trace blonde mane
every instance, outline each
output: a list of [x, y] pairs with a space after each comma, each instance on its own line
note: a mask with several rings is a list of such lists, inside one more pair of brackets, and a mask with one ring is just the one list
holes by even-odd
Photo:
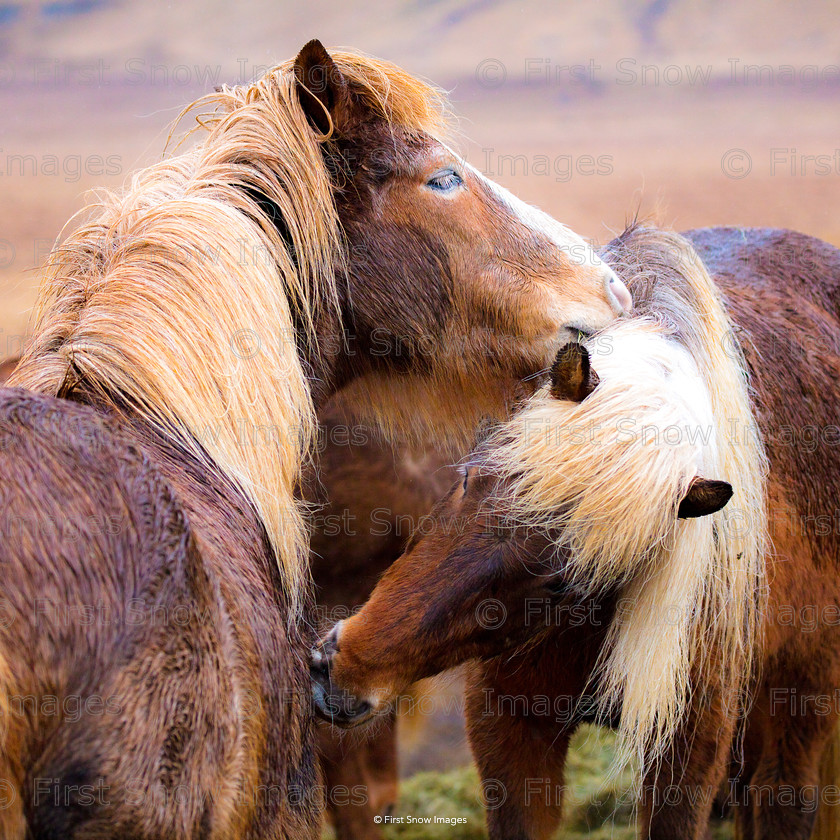
[[[336, 277], [345, 261], [345, 248], [320, 143], [298, 102], [292, 61], [281, 64], [251, 86], [227, 87], [194, 103], [185, 113], [204, 108], [190, 134], [197, 145], [137, 174], [123, 194], [106, 194], [87, 210], [90, 219], [53, 250], [47, 262], [35, 310], [33, 339], [10, 383], [53, 395], [67, 395], [77, 386], [132, 409], [236, 483], [256, 509], [270, 537], [292, 603], [299, 606], [307, 578], [307, 531], [294, 490], [315, 429], [310, 389], [295, 346], [301, 335], [314, 347], [314, 323], [319, 307], [336, 307]], [[391, 124], [436, 135], [443, 129], [446, 111], [442, 94], [388, 63], [345, 52], [331, 54], [356, 95]], [[279, 208], [286, 231], [279, 232], [259, 195]]]
[[[517, 522], [550, 530], [570, 560], [559, 572], [585, 597], [617, 591], [618, 606], [596, 676], [603, 710], [620, 709], [621, 762], [636, 758], [643, 770], [658, 761], [692, 702], [704, 702], [703, 691], [722, 692], [724, 703], [744, 703], [756, 661], [765, 593], [764, 556], [768, 548], [765, 493], [766, 459], [752, 414], [743, 358], [717, 289], [689, 242], [675, 233], [637, 227], [622, 236], [609, 258], [634, 294], [638, 317], [610, 328], [586, 342], [601, 384], [581, 403], [557, 400], [543, 388], [519, 415], [495, 433], [486, 446], [487, 467], [501, 477], [497, 510]], [[694, 476], [729, 481], [735, 492], [727, 507], [712, 516], [678, 521], [677, 508]]]

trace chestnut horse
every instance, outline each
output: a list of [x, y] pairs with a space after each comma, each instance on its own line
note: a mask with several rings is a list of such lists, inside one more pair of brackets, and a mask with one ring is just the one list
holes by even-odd
[[[645, 774], [638, 787], [640, 836], [667, 840], [707, 838], [709, 812], [722, 786], [744, 840], [837, 838], [837, 688], [840, 672], [837, 498], [840, 493], [840, 455], [835, 444], [840, 370], [840, 252], [820, 241], [789, 231], [722, 228], [692, 231], [684, 237], [634, 226], [607, 247], [607, 256], [627, 280], [642, 318], [609, 329], [557, 359], [550, 383], [514, 418], [473, 451], [463, 478], [436, 507], [436, 529], [414, 542], [385, 576], [362, 611], [336, 625], [313, 652], [313, 685], [320, 714], [343, 726], [356, 725], [383, 708], [408, 683], [470, 659], [466, 713], [470, 740], [483, 779], [494, 786], [494, 807], [486, 812], [491, 840], [551, 837], [560, 819], [566, 749], [576, 723], [593, 716], [617, 724], [628, 754], [639, 754]], [[576, 715], [562, 720], [555, 701], [572, 699]]]
[[[315, 412], [342, 386], [388, 429], [428, 429], [443, 439], [464, 439], [480, 416], [506, 414], [512, 401], [533, 390], [531, 376], [549, 363], [564, 335], [602, 327], [631, 305], [629, 292], [586, 243], [562, 225], [523, 204], [464, 164], [440, 138], [446, 125], [441, 94], [389, 64], [349, 53], [329, 54], [316, 40], [252, 85], [224, 88], [202, 100], [191, 147], [136, 175], [125, 194], [105, 197], [47, 260], [30, 341], [9, 388], [0, 392], [0, 508], [6, 518], [0, 548], [7, 615], [0, 630], [0, 694], [9, 701], [0, 765], [10, 804], [0, 815], [3, 836], [238, 837], [315, 837], [324, 803], [319, 788], [307, 669], [309, 600], [307, 519], [296, 494], [315, 431]], [[92, 704], [114, 714], [54, 714], [52, 709]]]

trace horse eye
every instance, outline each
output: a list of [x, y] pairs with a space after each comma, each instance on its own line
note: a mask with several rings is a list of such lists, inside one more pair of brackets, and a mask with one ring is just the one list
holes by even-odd
[[459, 465], [457, 468], [457, 472], [463, 476], [462, 488], [465, 493], [468, 485], [469, 472], [469, 468], [465, 465]]
[[450, 191], [463, 184], [462, 178], [453, 170], [446, 170], [432, 176], [426, 183], [430, 188], [444, 192]]

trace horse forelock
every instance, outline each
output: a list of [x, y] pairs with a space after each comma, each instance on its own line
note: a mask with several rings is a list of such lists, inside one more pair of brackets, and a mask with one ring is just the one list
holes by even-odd
[[[693, 689], [711, 687], [742, 703], [754, 666], [765, 596], [764, 556], [768, 548], [765, 490], [766, 460], [752, 411], [743, 359], [718, 290], [688, 241], [674, 233], [636, 226], [606, 248], [606, 256], [633, 293], [637, 317], [608, 329], [587, 342], [600, 385], [580, 403], [556, 400], [544, 387], [513, 420], [498, 429], [480, 449], [483, 466], [499, 475], [498, 514], [552, 532], [568, 565], [559, 570], [590, 594], [616, 590], [624, 606], [614, 618], [596, 677], [605, 710], [621, 708], [622, 760], [637, 758], [644, 769], [657, 761], [683, 719]], [[677, 506], [695, 475], [729, 481], [735, 492], [729, 506], [709, 517], [677, 521]]]
[[512, 420], [495, 431], [483, 445], [485, 467], [500, 476], [499, 512], [521, 525], [541, 527], [555, 535], [558, 545], [573, 548], [565, 574], [592, 588], [625, 583], [636, 575], [641, 561], [673, 531], [677, 507], [692, 478], [715, 465], [716, 442], [709, 396], [689, 354], [654, 321], [638, 318], [605, 330], [587, 343], [593, 367], [601, 380], [593, 392], [581, 402], [554, 398], [546, 386]]
[[[314, 312], [337, 306], [336, 274], [344, 269], [344, 243], [319, 138], [310, 128], [297, 97], [290, 61], [251, 85], [222, 89], [186, 110], [212, 108], [212, 113], [198, 116], [195, 145], [137, 174], [123, 195], [104, 194], [88, 211], [89, 220], [72, 233], [48, 258], [36, 307], [34, 337], [13, 379], [16, 383], [54, 396], [68, 393], [78, 383], [103, 396], [115, 395], [236, 482], [256, 508], [268, 532], [293, 600], [299, 603], [305, 589], [308, 537], [295, 490], [315, 427], [311, 393], [296, 349], [301, 337], [315, 345]], [[446, 125], [444, 101], [440, 93], [387, 63], [339, 52], [333, 58], [357, 95], [392, 124], [435, 133]]]

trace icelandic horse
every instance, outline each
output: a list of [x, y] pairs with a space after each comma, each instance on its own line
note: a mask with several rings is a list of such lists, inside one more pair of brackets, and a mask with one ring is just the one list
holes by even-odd
[[0, 810], [3, 837], [238, 838], [316, 838], [325, 800], [318, 770], [308, 668], [312, 640], [307, 518], [297, 492], [316, 428], [316, 413], [340, 387], [384, 428], [464, 441], [480, 417], [506, 415], [570, 335], [603, 327], [632, 305], [627, 288], [579, 236], [485, 179], [445, 145], [446, 113], [442, 94], [392, 65], [348, 52], [331, 54], [316, 40], [253, 84], [222, 88], [192, 106], [199, 111], [185, 148], [136, 175], [123, 193], [103, 196], [46, 261], [30, 341], [0, 400], [0, 562], [4, 568], [0, 653], [3, 733], [0, 766], [7, 806]]
[[[333, 627], [312, 653], [313, 688], [320, 714], [342, 726], [358, 725], [382, 709], [409, 683], [470, 660], [466, 702], [469, 739], [483, 780], [497, 785], [487, 817], [490, 840], [550, 838], [561, 817], [564, 766], [570, 735], [581, 720], [597, 719], [617, 726], [624, 759], [638, 759], [638, 836], [660, 840], [704, 840], [711, 810], [720, 792], [734, 813], [739, 839], [838, 838], [838, 685], [840, 681], [840, 533], [835, 526], [840, 473], [837, 383], [840, 379], [840, 250], [813, 238], [785, 230], [714, 228], [675, 234], [635, 225], [607, 246], [605, 256], [629, 284], [636, 315], [560, 352], [546, 384], [514, 418], [492, 430], [467, 459], [463, 476], [432, 513], [437, 527], [427, 528], [387, 572], [362, 610]], [[555, 700], [572, 698], [576, 716], [560, 721]]]

